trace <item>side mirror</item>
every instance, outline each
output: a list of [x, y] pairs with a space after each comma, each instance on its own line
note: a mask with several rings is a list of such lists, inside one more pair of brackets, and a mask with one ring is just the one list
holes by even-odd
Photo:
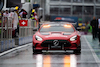
[[33, 28], [33, 31], [37, 31], [37, 28]]

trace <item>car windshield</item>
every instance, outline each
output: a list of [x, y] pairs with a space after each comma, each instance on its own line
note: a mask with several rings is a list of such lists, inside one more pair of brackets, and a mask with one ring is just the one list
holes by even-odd
[[42, 27], [40, 30], [40, 32], [58, 32], [56, 31], [63, 32], [74, 32], [74, 31], [73, 27], [69, 27], [69, 28], [62, 26], [52, 26], [50, 27]]

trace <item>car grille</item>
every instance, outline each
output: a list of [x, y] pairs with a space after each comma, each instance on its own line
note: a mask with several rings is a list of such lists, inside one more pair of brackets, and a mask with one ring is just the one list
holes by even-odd
[[[70, 47], [71, 45], [71, 43], [69, 41], [65, 40], [57, 40], [59, 41], [59, 45], [56, 46], [60, 46], [64, 45], [64, 47]], [[48, 47], [50, 44], [50, 46], [54, 46], [54, 45], [53, 41], [55, 40], [46, 40], [40, 45], [43, 47]]]

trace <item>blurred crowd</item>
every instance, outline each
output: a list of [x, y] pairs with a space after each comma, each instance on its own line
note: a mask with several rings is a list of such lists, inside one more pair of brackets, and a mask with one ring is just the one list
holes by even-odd
[[[32, 20], [36, 20], [38, 22], [38, 17], [36, 12], [35, 9], [32, 9], [32, 11], [31, 14], [29, 18], [27, 17], [28, 15], [27, 11], [25, 9], [21, 9], [19, 10], [19, 8], [18, 7], [15, 7], [15, 9], [12, 9], [12, 8], [8, 10], [2, 10], [2, 11], [0, 11], [0, 27], [1, 27], [1, 23], [3, 22], [4, 23], [9, 20], [12, 19], [12, 37], [18, 37], [18, 34], [19, 34], [19, 20], [23, 20], [23, 19], [32, 19]], [[0, 33], [1, 33], [1, 29], [0, 29]], [[5, 24], [5, 27], [6, 27], [6, 24]], [[6, 17], [7, 19], [5, 19]], [[2, 20], [2, 19], [4, 19]], [[7, 19], [9, 19], [7, 20]], [[40, 21], [40, 20], [39, 20]], [[6, 30], [6, 29], [5, 29]]]
[[100, 19], [96, 19], [96, 17], [93, 17], [93, 18], [90, 23], [90, 24], [92, 27], [92, 35], [94, 41], [97, 37], [99, 40], [99, 46], [100, 44]]
[[93, 19], [89, 21], [85, 24], [85, 27], [84, 32], [86, 36], [89, 32], [92, 34], [92, 38], [94, 41], [97, 37], [99, 40], [99, 46], [100, 44], [100, 19], [99, 19], [95, 17], [93, 17]]

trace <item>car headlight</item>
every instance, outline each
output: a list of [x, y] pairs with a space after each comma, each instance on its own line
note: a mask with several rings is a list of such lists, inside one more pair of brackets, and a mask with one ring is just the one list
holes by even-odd
[[42, 41], [42, 38], [41, 37], [36, 35], [35, 37], [37, 41]]
[[72, 37], [71, 36], [70, 41], [75, 41], [77, 39], [77, 35], [76, 35]]

